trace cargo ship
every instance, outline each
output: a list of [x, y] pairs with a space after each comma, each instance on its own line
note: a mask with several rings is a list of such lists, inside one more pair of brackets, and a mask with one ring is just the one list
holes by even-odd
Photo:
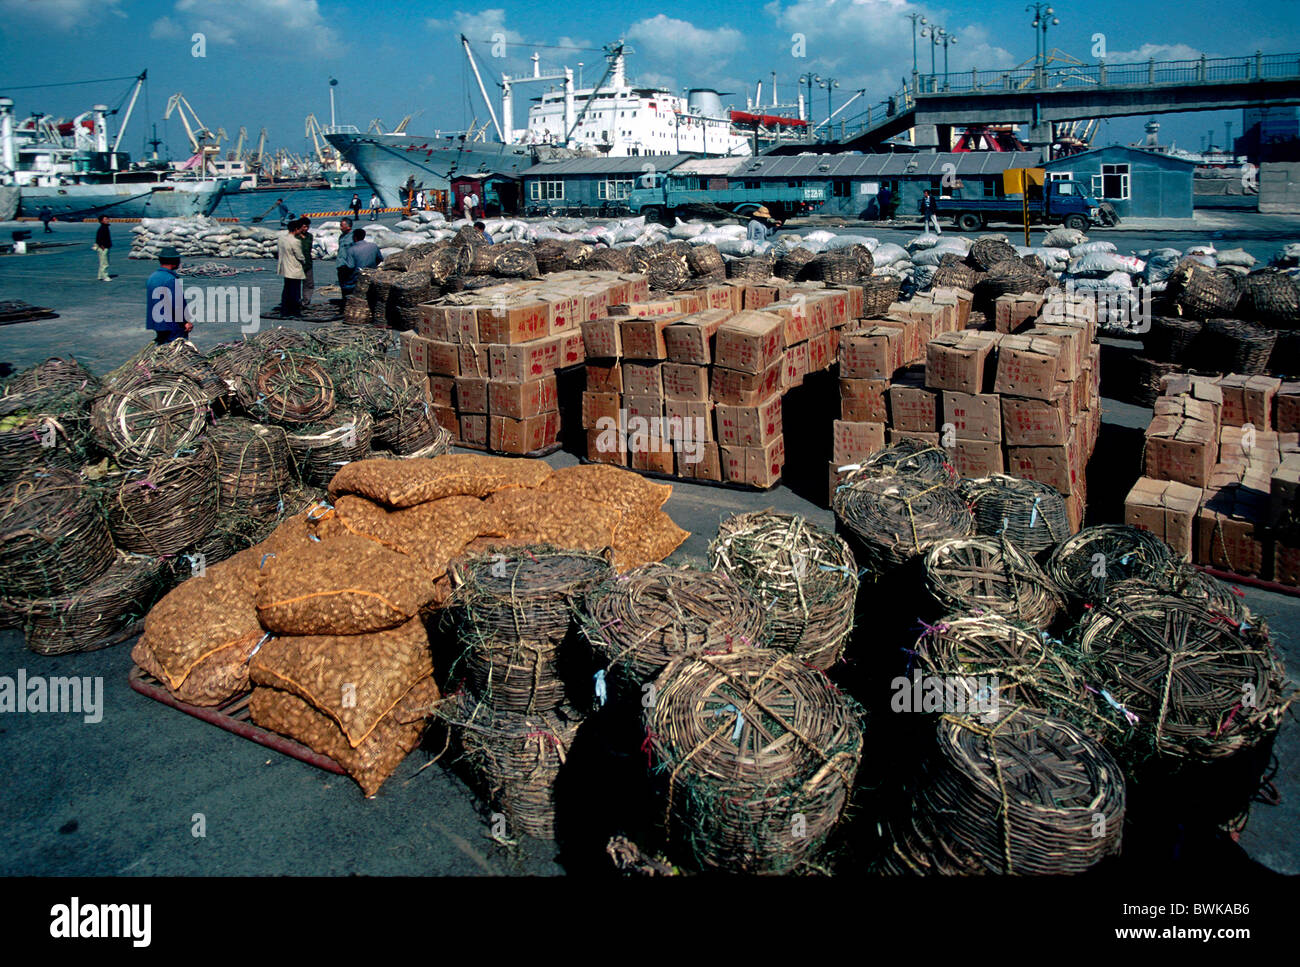
[[[327, 132], [325, 137], [377, 192], [386, 206], [403, 205], [407, 190], [448, 190], [453, 178], [483, 178], [492, 175], [517, 176], [540, 161], [566, 157], [598, 157], [651, 156], [690, 153], [708, 156], [742, 156], [751, 154], [750, 139], [734, 129], [732, 120], [723, 110], [719, 94], [711, 89], [691, 89], [684, 98], [658, 86], [636, 86], [626, 79], [626, 48], [622, 42], [605, 47], [607, 67], [594, 87], [575, 86], [574, 71], [567, 67], [543, 72], [537, 53], [533, 53], [531, 74], [501, 77], [500, 120], [486, 90], [467, 38], [460, 39], [491, 119], [476, 130], [435, 134]], [[529, 108], [526, 128], [518, 131], [513, 125], [514, 89], [527, 84], [550, 85]]]

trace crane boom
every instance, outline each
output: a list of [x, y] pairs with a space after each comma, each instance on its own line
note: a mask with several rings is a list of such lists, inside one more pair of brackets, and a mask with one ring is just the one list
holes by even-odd
[[147, 68], [138, 77], [125, 113], [112, 147], [112, 152], [116, 153], [121, 143], [123, 135], [130, 120], [141, 89], [147, 78]]
[[481, 93], [483, 97], [499, 139], [504, 140], [501, 127], [498, 121], [491, 101], [487, 94], [486, 89], [468, 41], [464, 34], [460, 34], [460, 39]]

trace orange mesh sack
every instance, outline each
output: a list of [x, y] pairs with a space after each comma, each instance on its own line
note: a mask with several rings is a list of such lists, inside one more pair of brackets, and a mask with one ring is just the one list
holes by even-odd
[[392, 628], [416, 616], [432, 598], [434, 577], [419, 561], [365, 538], [351, 534], [294, 546], [266, 561], [257, 598], [257, 611], [263, 627], [278, 634], [301, 635], [355, 635]]
[[558, 469], [537, 487], [541, 492], [569, 494], [614, 508], [626, 517], [649, 518], [665, 504], [672, 491], [671, 485], [654, 483], [633, 472], [605, 464], [587, 464]]
[[435, 578], [445, 573], [448, 563], [462, 554], [465, 547], [479, 535], [493, 533], [482, 501], [477, 497], [463, 496], [449, 497], [401, 510], [389, 510], [362, 497], [345, 496], [338, 498], [332, 516], [318, 524], [317, 531], [322, 537], [346, 533], [368, 538], [394, 550], [411, 556], [423, 564]]
[[250, 678], [254, 685], [273, 687], [295, 694], [332, 719], [341, 728], [350, 746], [357, 748], [416, 682], [432, 674], [429, 642], [422, 622], [417, 617], [394, 629], [367, 634], [347, 636], [310, 636], [275, 638], [263, 645], [250, 664]]
[[546, 544], [563, 549], [598, 551], [612, 545], [621, 514], [611, 507], [568, 493], [545, 493], [535, 490], [511, 490], [492, 494], [483, 504], [493, 529], [503, 534], [511, 541], [521, 541], [532, 544]]
[[251, 548], [210, 567], [176, 587], [159, 601], [145, 618], [144, 632], [132, 651], [132, 659], [182, 701], [200, 705], [215, 705], [249, 688], [248, 660], [265, 634], [258, 620], [255, 604], [259, 575], [259, 554]]
[[425, 718], [441, 696], [432, 678], [426, 678], [416, 683], [358, 746], [353, 747], [335, 721], [295, 695], [275, 688], [259, 687], [253, 690], [249, 707], [253, 721], [258, 725], [294, 739], [339, 764], [358, 784], [366, 797], [373, 796], [410, 751], [418, 745], [425, 727]]
[[329, 484], [330, 495], [358, 494], [392, 507], [403, 508], [450, 496], [484, 497], [499, 490], [523, 487], [532, 488], [539, 486], [552, 474], [551, 468], [541, 460], [525, 460], [479, 454], [448, 454], [426, 459], [377, 459], [357, 461], [342, 467]]
[[641, 565], [661, 561], [666, 558], [691, 535], [681, 528], [664, 511], [657, 511], [648, 521], [625, 518], [615, 535], [614, 550], [614, 568], [621, 573]]

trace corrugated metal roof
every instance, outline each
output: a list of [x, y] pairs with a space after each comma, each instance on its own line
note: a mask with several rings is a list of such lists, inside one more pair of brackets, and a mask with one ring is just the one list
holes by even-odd
[[590, 175], [640, 173], [649, 163], [658, 171], [668, 171], [693, 157], [688, 155], [649, 156], [573, 158], [542, 162], [523, 171], [519, 177], [531, 177], [555, 175]]
[[1043, 167], [1062, 167], [1077, 159], [1117, 149], [1158, 161], [1177, 162], [1195, 167], [1198, 162], [1187, 159], [1151, 151], [1127, 145], [1115, 145], [1099, 146], [1075, 154], [1062, 157], [1046, 163]]
[[1036, 151], [1026, 152], [959, 152], [856, 154], [805, 154], [789, 156], [763, 156], [742, 161], [733, 172], [734, 177], [755, 178], [856, 178], [941, 176], [947, 163], [954, 165], [958, 176], [971, 176], [996, 173], [1011, 167], [1033, 167], [1041, 164], [1041, 154]]
[[711, 157], [709, 158], [695, 158], [684, 161], [673, 169], [675, 175], [726, 176], [748, 161], [749, 157]]

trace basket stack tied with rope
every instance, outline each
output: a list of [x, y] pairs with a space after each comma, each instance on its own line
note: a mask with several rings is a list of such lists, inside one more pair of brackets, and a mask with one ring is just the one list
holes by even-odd
[[891, 276], [872, 276], [862, 278], [856, 283], [862, 288], [863, 296], [862, 318], [881, 318], [888, 312], [890, 306], [898, 301], [901, 289], [899, 280]]
[[765, 648], [676, 659], [654, 682], [653, 702], [642, 715], [655, 771], [665, 788], [664, 820], [668, 840], [698, 869], [742, 873], [782, 873], [814, 860], [843, 813], [860, 763], [864, 744], [863, 710], [831, 684], [825, 676], [786, 651]]
[[1214, 824], [1242, 822], [1267, 770], [1280, 723], [1296, 694], [1262, 624], [1247, 620], [1235, 621], [1197, 601], [1150, 594], [1130, 594], [1093, 607], [1076, 638], [1093, 685], [1107, 702], [1101, 707], [1116, 723], [1130, 726], [1115, 751], [1127, 767], [1141, 808], [1163, 822], [1168, 812]]
[[890, 445], [872, 454], [855, 474], [869, 477], [904, 476], [928, 483], [955, 484], [959, 479], [946, 451], [940, 447], [908, 438]]
[[580, 649], [576, 648], [576, 604], [587, 590], [613, 574], [608, 561], [601, 555], [536, 546], [476, 558], [452, 568], [461, 655], [454, 671], [463, 676], [472, 692], [495, 712], [534, 714], [556, 710], [567, 700], [566, 678], [571, 681]]
[[966, 259], [969, 265], [981, 271], [989, 271], [996, 265], [1006, 262], [1019, 262], [1020, 258], [1015, 248], [1003, 239], [992, 237], [982, 237], [973, 242]]
[[165, 344], [148, 346], [122, 365], [105, 375], [103, 383], [106, 388], [122, 391], [149, 384], [162, 374], [173, 374], [188, 377], [203, 390], [209, 402], [213, 402], [229, 393], [229, 387], [205, 355], [186, 339], [177, 339]]
[[752, 595], [724, 572], [649, 563], [591, 588], [586, 594], [580, 612], [583, 633], [595, 651], [602, 668], [597, 674], [597, 687], [608, 678], [616, 697], [634, 697], [675, 659], [743, 650], [765, 645], [763, 611]]
[[440, 293], [438, 289], [431, 281], [429, 272], [408, 271], [398, 274], [391, 284], [386, 305], [386, 317], [389, 324], [395, 329], [404, 331], [413, 329], [420, 323], [420, 305], [431, 301]]
[[257, 424], [243, 418], [231, 417], [218, 422], [207, 431], [206, 438], [215, 452], [219, 490], [219, 508], [226, 511], [238, 510], [253, 516], [263, 516], [277, 511], [289, 482], [290, 449], [286, 433], [282, 428]]
[[965, 263], [962, 258], [954, 253], [950, 253], [943, 256], [932, 278], [932, 287], [954, 287], [973, 292], [975, 286], [985, 274]]
[[393, 284], [406, 273], [380, 267], [369, 274], [370, 284], [366, 294], [369, 304], [374, 325], [388, 326], [388, 305]]
[[860, 275], [857, 258], [847, 249], [835, 249], [818, 255], [801, 267], [796, 277], [800, 280], [822, 281], [828, 284], [853, 284]]
[[[1098, 694], [1089, 687], [1078, 658], [1057, 641], [998, 615], [954, 614], [928, 627], [915, 646], [919, 667], [917, 674], [926, 675], [920, 709], [912, 697], [912, 711], [941, 711], [957, 709], [993, 718], [995, 713], [1021, 706], [1041, 709], [1080, 728], [1105, 746], [1127, 733], [1127, 725], [1100, 711]], [[944, 685], [942, 701], [931, 681]]]
[[286, 435], [286, 444], [299, 480], [319, 486], [326, 486], [342, 466], [357, 460], [365, 459], [371, 448], [373, 432], [373, 420], [365, 410], [337, 409], [323, 421], [295, 428]]
[[804, 247], [795, 247], [780, 255], [773, 266], [773, 275], [787, 280], [794, 280], [801, 270], [816, 257], [816, 253]]
[[100, 381], [73, 358], [53, 357], [14, 375], [0, 384], [0, 416], [6, 416], [25, 410], [65, 409], [79, 408], [100, 389]]
[[344, 296], [342, 320], [343, 324], [351, 326], [371, 326], [374, 320], [368, 296], [354, 291]]
[[331, 414], [337, 404], [334, 382], [320, 361], [302, 352], [282, 351], [267, 356], [254, 370], [247, 396], [240, 394], [240, 402], [245, 409], [260, 420], [285, 425], [299, 425], [319, 422]]
[[1237, 319], [1211, 318], [1206, 321], [1192, 352], [1192, 363], [1204, 371], [1256, 375], [1265, 373], [1278, 336], [1277, 331]]
[[1007, 539], [996, 537], [968, 537], [945, 540], [931, 545], [923, 560], [926, 587], [941, 612], [966, 611], [989, 612], [1041, 629], [1048, 628], [1064, 605], [1062, 596], [1039, 566]]
[[854, 537], [855, 559], [878, 577], [922, 555], [937, 541], [972, 535], [974, 523], [970, 510], [954, 488], [908, 476], [872, 477], [858, 471], [836, 490], [832, 507], [838, 522]]
[[336, 359], [334, 369], [342, 392], [355, 406], [368, 412], [374, 418], [373, 441], [376, 448], [393, 448], [405, 430], [407, 438], [415, 436], [408, 424], [425, 416], [424, 393], [404, 367], [389, 359], [376, 358], [369, 353]]
[[1243, 317], [1278, 329], [1287, 330], [1300, 326], [1300, 288], [1291, 276], [1273, 269], [1262, 269], [1239, 278], [1240, 300], [1236, 311]]
[[75, 360], [55, 357], [19, 373], [5, 381], [0, 389], [0, 481], [9, 479], [27, 470], [43, 467], [75, 467], [84, 462], [90, 431], [87, 403], [99, 388], [99, 382]]
[[259, 347], [266, 353], [293, 350], [307, 350], [312, 342], [310, 336], [305, 332], [280, 325], [263, 329], [247, 340]]
[[207, 356], [208, 362], [225, 383], [229, 393], [237, 398], [246, 397], [251, 389], [253, 373], [266, 354], [266, 349], [259, 344], [250, 340], [238, 340], [218, 344], [208, 351]]
[[202, 441], [193, 447], [178, 451], [174, 455], [156, 458], [144, 466], [110, 474], [106, 480], [102, 500], [107, 521], [116, 547], [130, 552], [158, 557], [174, 555], [203, 537], [214, 527], [218, 515], [219, 485], [217, 456], [212, 444]]
[[684, 255], [676, 251], [663, 250], [649, 254], [645, 261], [644, 273], [647, 277], [650, 289], [656, 291], [672, 291], [678, 289], [692, 277]]
[[770, 646], [789, 650], [806, 663], [824, 671], [839, 661], [852, 631], [858, 582], [856, 564], [845, 540], [799, 516], [765, 511], [733, 516], [720, 524], [717, 536], [708, 548], [712, 569], [726, 573], [757, 600], [765, 616], [764, 638]]
[[506, 815], [509, 831], [519, 831], [540, 840], [556, 839], [556, 785], [583, 720], [571, 707], [524, 715], [498, 711], [462, 692], [441, 703], [435, 713], [457, 733], [463, 754], [489, 803]]
[[1152, 316], [1149, 332], [1143, 338], [1143, 354], [1150, 359], [1163, 362], [1183, 363], [1188, 357], [1188, 353], [1199, 335], [1204, 324], [1203, 321], [1183, 316], [1161, 316]]
[[600, 247], [592, 251], [583, 261], [581, 266], [584, 270], [593, 271], [605, 271], [626, 272], [630, 271], [630, 263], [624, 250]]
[[1039, 482], [1002, 474], [993, 474], [985, 477], [964, 479], [959, 483], [959, 491], [971, 507], [974, 515], [976, 534], [1003, 537], [1027, 555], [1033, 557], [1067, 538], [1071, 531], [1064, 497], [1052, 487]]
[[43, 599], [64, 595], [84, 587], [109, 569], [116, 556], [109, 530], [88, 486], [77, 473], [67, 470], [28, 471], [6, 484], [0, 494], [0, 586], [9, 598]]
[[1241, 295], [1237, 282], [1230, 273], [1212, 269], [1191, 259], [1183, 259], [1175, 268], [1166, 281], [1165, 299], [1177, 307], [1179, 314], [1199, 319], [1207, 319], [1227, 316], [1235, 310]]
[[1156, 400], [1161, 394], [1161, 380], [1165, 376], [1179, 371], [1182, 364], [1174, 362], [1162, 362], [1142, 356], [1133, 355], [1128, 358], [1125, 368], [1125, 378], [1116, 391], [1117, 397], [1138, 406], [1153, 407]]
[[989, 316], [993, 316], [996, 299], [1004, 295], [1024, 293], [1043, 293], [1050, 286], [1047, 278], [1035, 272], [1017, 259], [996, 263], [974, 282], [972, 307]]
[[1238, 588], [1202, 571], [1193, 565], [1174, 560], [1167, 568], [1148, 572], [1139, 577], [1112, 583], [1108, 589], [1108, 600], [1116, 600], [1132, 595], [1144, 595], [1154, 591], [1165, 596], [1170, 596], [1199, 603], [1210, 611], [1222, 614], [1233, 621], [1252, 620], [1250, 611], [1243, 601], [1244, 593]]
[[716, 280], [726, 278], [726, 270], [723, 257], [715, 245], [706, 243], [692, 246], [686, 256], [689, 269], [695, 278]]
[[731, 259], [725, 263], [726, 278], [754, 282], [764, 282], [772, 277], [775, 261], [774, 257], [770, 254], [761, 255]]
[[96, 443], [123, 465], [140, 466], [157, 457], [169, 455], [194, 443], [208, 424], [211, 414], [208, 397], [204, 390], [188, 376], [165, 373], [155, 376], [147, 383], [122, 390], [107, 388], [96, 397], [91, 408], [91, 430]]
[[1089, 526], [1059, 544], [1048, 558], [1045, 571], [1075, 609], [1104, 599], [1111, 585], [1132, 578], [1145, 580], [1170, 568], [1173, 564], [1173, 552], [1169, 546], [1150, 532], [1127, 525], [1108, 525]]
[[330, 326], [326, 325], [313, 330], [310, 335], [312, 344], [323, 354], [328, 365], [331, 356], [338, 354], [363, 354], [385, 356], [393, 344], [394, 336], [385, 330], [375, 328], [365, 329], [355, 329], [340, 325]]
[[163, 562], [158, 559], [119, 552], [108, 569], [85, 585], [60, 596], [26, 601], [23, 605], [22, 622], [28, 648], [39, 655], [54, 655], [94, 650], [118, 643], [164, 592], [167, 586]]
[[1109, 753], [1079, 726], [1026, 706], [1017, 705], [990, 722], [981, 716], [943, 715], [936, 729], [935, 749], [926, 760], [911, 814], [889, 823], [890, 844], [880, 864], [883, 872], [907, 875], [947, 874], [1064, 875], [1081, 873], [1120, 851], [1126, 806], [1126, 787], [1121, 770]]
[[566, 248], [558, 239], [543, 239], [534, 244], [533, 253], [539, 272], [546, 274], [563, 271], [569, 269], [569, 257]]

